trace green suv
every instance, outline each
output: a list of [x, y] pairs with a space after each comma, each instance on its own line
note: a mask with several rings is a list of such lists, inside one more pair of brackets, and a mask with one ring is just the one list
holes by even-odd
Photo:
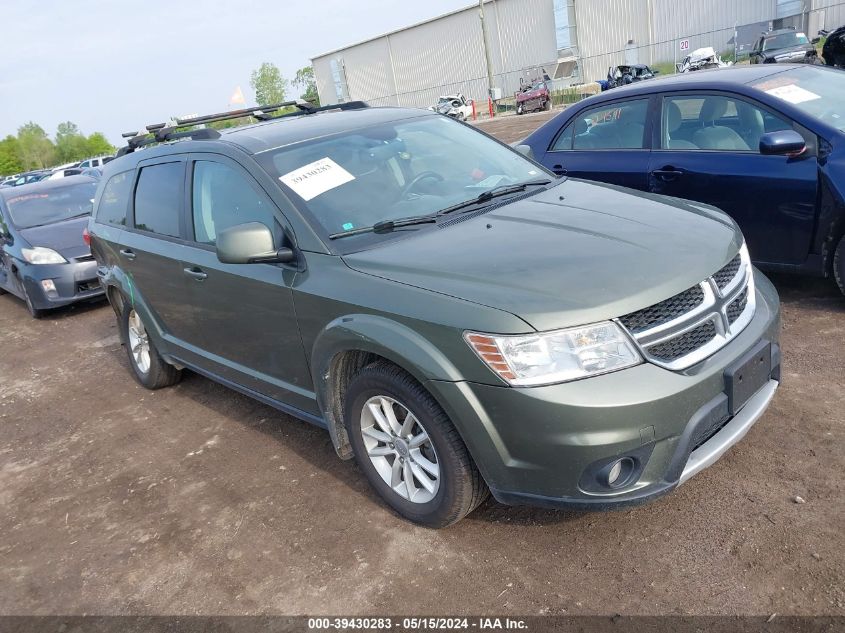
[[184, 367], [328, 430], [339, 457], [355, 460], [376, 491], [404, 518], [438, 528], [460, 520], [491, 494], [502, 503], [601, 509], [642, 502], [666, 493], [712, 463], [742, 437], [768, 406], [780, 380], [779, 300], [770, 282], [751, 266], [740, 230], [728, 216], [708, 206], [577, 180], [557, 179], [536, 163], [474, 128], [432, 112], [351, 104], [316, 109], [300, 103], [292, 114], [269, 120], [270, 106], [254, 113], [260, 122], [220, 132], [195, 126], [228, 117], [222, 114], [149, 127], [106, 166], [88, 231], [100, 278], [117, 316], [133, 374], [148, 389], [173, 385]]

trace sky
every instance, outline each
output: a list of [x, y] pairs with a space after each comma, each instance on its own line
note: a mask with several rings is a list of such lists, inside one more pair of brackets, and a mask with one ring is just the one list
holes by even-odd
[[313, 56], [473, 4], [473, 0], [277, 0], [273, 2], [246, 0], [203, 0], [199, 2], [178, 2], [168, 0], [3, 0], [3, 33], [0, 39], [0, 139], [30, 120], [40, 124], [52, 138], [60, 121], [73, 121], [86, 134], [101, 131], [116, 147], [122, 143], [121, 133], [178, 116], [226, 111], [231, 94], [240, 85], [249, 105], [254, 104], [254, 94], [249, 85], [250, 73], [264, 61], [274, 62], [289, 81]]

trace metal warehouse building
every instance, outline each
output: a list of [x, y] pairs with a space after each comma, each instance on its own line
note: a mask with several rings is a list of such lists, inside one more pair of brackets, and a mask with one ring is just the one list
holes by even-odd
[[[712, 45], [718, 52], [746, 48], [761, 31], [769, 27], [794, 26], [814, 34], [821, 28], [833, 28], [845, 23], [845, 0], [485, 0], [483, 7], [494, 86], [506, 96], [515, 93], [521, 80], [530, 81], [545, 73], [563, 85], [594, 81], [605, 77], [610, 66], [622, 63], [654, 64], [681, 60], [684, 55], [681, 46], [693, 49]], [[364, 100], [376, 105], [429, 106], [441, 95], [461, 92], [471, 99], [486, 100], [488, 92], [487, 68], [478, 4], [466, 8], [368, 40], [316, 56], [312, 60], [319, 95], [323, 102]]]

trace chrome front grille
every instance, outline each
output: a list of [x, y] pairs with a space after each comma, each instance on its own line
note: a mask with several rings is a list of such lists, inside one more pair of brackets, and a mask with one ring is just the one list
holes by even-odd
[[741, 255], [737, 254], [735, 258], [713, 276], [714, 280], [720, 291], [725, 289], [735, 278], [741, 266]]
[[618, 322], [627, 328], [647, 360], [671, 370], [682, 370], [699, 362], [717, 351], [746, 327], [751, 320], [755, 311], [753, 274], [747, 250], [744, 245], [738, 255], [712, 276], [689, 289], [657, 304], [619, 318]]
[[677, 337], [668, 339], [649, 348], [649, 355], [664, 362], [673, 362], [694, 352], [713, 340], [718, 335], [713, 320], [707, 320], [697, 327]]
[[652, 306], [624, 316], [619, 319], [632, 333], [636, 334], [662, 324], [667, 323], [684, 315], [702, 304], [705, 299], [705, 294], [699, 285]]

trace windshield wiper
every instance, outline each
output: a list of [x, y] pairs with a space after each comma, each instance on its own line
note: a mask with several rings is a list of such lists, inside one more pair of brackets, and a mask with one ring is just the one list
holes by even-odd
[[544, 186], [550, 184], [551, 180], [546, 179], [544, 180], [531, 181], [512, 185], [501, 185], [485, 191], [478, 195], [476, 198], [465, 201], [444, 209], [438, 212], [437, 216], [447, 215], [463, 209], [488, 202], [496, 198], [523, 191], [530, 186]]
[[437, 214], [424, 215], [395, 220], [387, 220], [378, 222], [372, 226], [368, 227], [364, 227], [336, 233], [329, 235], [329, 239], [335, 239], [368, 233], [382, 234], [391, 232], [397, 228], [437, 222]]
[[436, 223], [439, 217], [468, 207], [486, 203], [496, 198], [522, 191], [531, 186], [542, 186], [550, 184], [551, 180], [546, 179], [510, 185], [502, 185], [483, 192], [474, 198], [452, 206], [432, 214], [411, 217], [395, 220], [387, 220], [379, 222], [370, 227], [364, 227], [336, 233], [329, 235], [329, 239], [338, 239], [350, 236], [359, 235], [372, 232], [378, 234], [388, 233], [398, 228], [423, 224]]

